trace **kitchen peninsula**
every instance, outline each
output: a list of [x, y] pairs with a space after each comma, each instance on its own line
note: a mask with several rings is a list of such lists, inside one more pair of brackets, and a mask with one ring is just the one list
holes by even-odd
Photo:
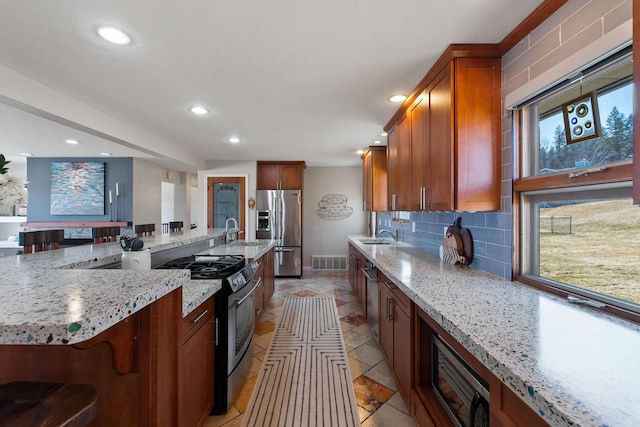
[[[432, 417], [433, 405], [427, 416], [421, 407], [432, 386], [425, 379], [431, 366], [421, 366], [430, 362], [428, 341], [434, 332], [446, 338], [468, 364], [491, 377], [490, 402], [492, 421], [497, 420], [497, 425], [543, 425], [543, 421], [552, 426], [633, 426], [640, 420], [640, 392], [636, 384], [640, 374], [637, 356], [640, 351], [640, 326], [569, 302], [563, 299], [516, 282], [511, 282], [475, 269], [443, 263], [437, 256], [402, 243], [370, 244], [371, 236], [349, 236], [349, 245], [378, 267], [378, 287], [387, 293], [385, 284], [402, 292], [411, 300], [413, 364], [410, 405], [416, 418], [427, 425], [441, 425], [420, 416]], [[389, 305], [380, 301], [380, 319]], [[533, 418], [521, 419], [525, 411], [530, 411]]]
[[[206, 280], [192, 281], [188, 270], [159, 270], [139, 271], [101, 268], [119, 261], [123, 250], [117, 242], [73, 247], [39, 253], [0, 258], [3, 274], [0, 282], [0, 383], [23, 380], [88, 383], [95, 384], [99, 393], [98, 414], [92, 425], [180, 425], [179, 390], [182, 381], [181, 348], [193, 315], [197, 315], [196, 309], [209, 303], [221, 286], [221, 280]], [[152, 255], [172, 248], [219, 243], [225, 230], [188, 231], [142, 238]], [[268, 242], [260, 245], [209, 248], [209, 252], [232, 250], [236, 254], [253, 259], [261, 256], [274, 246]]]

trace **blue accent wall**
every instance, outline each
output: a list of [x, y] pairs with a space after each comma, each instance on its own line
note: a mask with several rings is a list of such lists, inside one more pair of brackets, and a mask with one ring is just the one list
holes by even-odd
[[[132, 222], [133, 212], [133, 158], [117, 158], [92, 157], [88, 158], [27, 158], [27, 175], [29, 199], [28, 198], [27, 221], [31, 222], [40, 221], [66, 221], [70, 222], [87, 221], [121, 221]], [[105, 163], [105, 215], [50, 215], [51, 189], [51, 162], [86, 162], [93, 161]], [[109, 205], [108, 190], [112, 191], [113, 204]], [[115, 197], [116, 182], [118, 183], [119, 197]]]
[[[483, 270], [512, 281], [512, 213], [499, 212], [478, 213], [456, 212], [410, 212], [410, 223], [392, 221], [392, 212], [379, 212], [377, 216], [378, 228], [390, 230], [398, 228], [399, 234], [399, 240], [437, 255], [444, 238], [444, 229], [452, 224], [458, 216], [462, 218], [462, 228], [468, 228], [471, 232], [474, 244], [474, 258], [470, 267]], [[415, 232], [413, 232], [411, 223], [415, 223]], [[391, 225], [387, 226], [387, 220]]]

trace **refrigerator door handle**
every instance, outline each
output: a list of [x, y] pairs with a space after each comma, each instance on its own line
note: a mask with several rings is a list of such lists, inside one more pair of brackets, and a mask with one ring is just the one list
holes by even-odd
[[277, 252], [294, 252], [295, 250], [295, 248], [275, 248], [274, 251]]

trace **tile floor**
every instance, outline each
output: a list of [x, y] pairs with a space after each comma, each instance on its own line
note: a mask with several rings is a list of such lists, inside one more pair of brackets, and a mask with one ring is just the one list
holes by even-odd
[[204, 427], [227, 427], [240, 426], [265, 355], [272, 337], [286, 297], [325, 296], [334, 297], [341, 319], [342, 330], [349, 359], [349, 363], [362, 427], [388, 426], [399, 427], [415, 425], [410, 416], [387, 366], [381, 349], [373, 337], [364, 317], [356, 297], [352, 292], [349, 284], [346, 270], [321, 271], [305, 269], [301, 279], [276, 278], [274, 295], [258, 322], [254, 338], [254, 358], [249, 376], [233, 406], [225, 415], [209, 417]]

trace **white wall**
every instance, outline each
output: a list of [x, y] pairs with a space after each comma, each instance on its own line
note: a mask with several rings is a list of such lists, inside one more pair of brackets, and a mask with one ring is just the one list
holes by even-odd
[[[304, 174], [303, 209], [303, 266], [311, 266], [311, 255], [348, 255], [347, 235], [366, 233], [367, 225], [366, 216], [362, 209], [363, 203], [362, 172], [362, 166], [346, 166], [344, 167], [307, 167]], [[324, 196], [329, 194], [340, 194], [347, 197], [347, 204], [352, 210], [351, 215], [345, 219], [337, 220], [324, 220], [318, 214], [319, 204]]]
[[152, 223], [156, 225], [157, 232], [161, 231], [162, 195], [162, 182], [168, 182], [174, 184], [173, 199], [173, 221], [183, 221], [186, 228], [190, 222], [190, 195], [188, 195], [185, 174], [178, 172], [138, 158], [133, 158], [133, 224], [143, 224]]

